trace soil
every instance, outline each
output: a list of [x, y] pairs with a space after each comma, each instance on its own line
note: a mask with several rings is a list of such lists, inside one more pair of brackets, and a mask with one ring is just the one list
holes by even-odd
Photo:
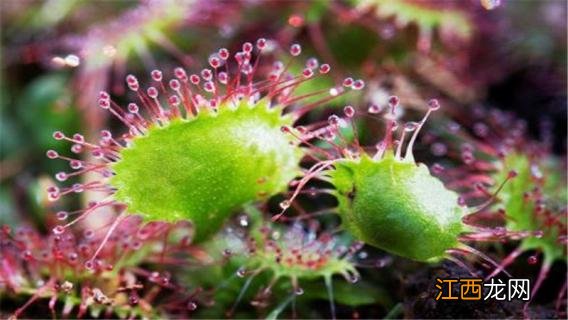
[[[456, 278], [472, 278], [470, 273], [450, 262], [446, 262], [439, 266], [421, 269], [407, 278], [404, 285], [404, 318], [450, 319], [502, 319], [506, 318], [515, 319], [529, 318], [536, 319], [554, 319], [558, 318], [553, 304], [529, 306], [527, 315], [523, 314], [524, 301], [500, 301], [493, 299], [473, 301], [453, 300], [434, 300], [439, 291], [435, 286], [437, 277], [441, 279]], [[452, 291], [454, 296], [460, 296], [459, 287], [454, 285]]]

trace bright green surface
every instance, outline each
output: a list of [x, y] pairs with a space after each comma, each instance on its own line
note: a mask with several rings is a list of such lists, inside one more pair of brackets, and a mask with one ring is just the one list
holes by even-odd
[[446, 250], [458, 246], [458, 235], [465, 229], [462, 221], [463, 211], [457, 204], [458, 195], [446, 189], [440, 181], [431, 175], [425, 166], [403, 161], [395, 160], [391, 155], [377, 161], [365, 156], [360, 161], [344, 160], [336, 163], [336, 169], [331, 172], [332, 182], [337, 188], [341, 216], [346, 228], [362, 241], [395, 254], [419, 261], [433, 261], [443, 258]]
[[110, 182], [117, 190], [115, 198], [129, 205], [129, 212], [142, 214], [146, 220], [174, 221], [188, 218], [194, 225], [196, 234], [193, 241], [199, 242], [216, 232], [233, 210], [248, 202], [268, 196], [284, 190], [290, 180], [299, 174], [300, 149], [290, 144], [290, 138], [280, 131], [281, 125], [290, 125], [290, 118], [282, 116], [280, 107], [269, 110], [264, 102], [259, 102], [253, 109], [243, 102], [236, 111], [223, 106], [219, 114], [202, 112], [198, 118], [191, 121], [176, 121], [164, 128], [154, 127], [147, 136], [136, 138], [131, 146], [121, 151], [121, 160], [112, 167], [116, 173]]

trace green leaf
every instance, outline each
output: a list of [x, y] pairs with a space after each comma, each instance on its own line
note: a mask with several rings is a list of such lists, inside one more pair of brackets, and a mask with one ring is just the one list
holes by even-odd
[[[367, 305], [378, 304], [387, 308], [393, 305], [391, 295], [387, 291], [379, 286], [363, 281], [353, 284], [340, 279], [334, 279], [333, 284], [333, 288], [334, 302], [336, 303], [353, 307], [357, 307]], [[329, 298], [328, 292], [324, 285], [323, 281], [302, 285], [305, 292], [303, 298], [328, 300]]]
[[163, 127], [155, 126], [149, 129], [149, 134], [135, 138], [131, 144], [120, 152], [121, 159], [113, 165], [115, 175], [110, 182], [117, 190], [115, 198], [129, 205], [129, 212], [140, 214], [148, 221], [158, 220], [165, 221], [190, 220], [195, 228], [194, 242], [202, 241], [214, 234], [233, 211], [252, 201], [263, 199], [286, 189], [289, 181], [299, 174], [299, 161], [302, 155], [301, 149], [291, 143], [290, 137], [281, 132], [282, 125], [291, 125], [291, 118], [281, 115], [281, 108], [269, 108], [266, 102], [262, 101], [253, 106], [244, 101], [237, 109], [222, 105], [218, 113], [203, 110], [197, 118], [188, 121], [177, 120]]

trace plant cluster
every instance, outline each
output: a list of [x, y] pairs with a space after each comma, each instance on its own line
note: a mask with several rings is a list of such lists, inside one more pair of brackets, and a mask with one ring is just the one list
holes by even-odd
[[[34, 48], [13, 46], [31, 54], [23, 65], [41, 62], [56, 76], [35, 84], [23, 106], [37, 104], [46, 118], [37, 140], [28, 149], [9, 145], [17, 156], [43, 154], [54, 164], [42, 164], [34, 181], [13, 158], [0, 157], [9, 174], [0, 178], [16, 181], [11, 194], [0, 192], [0, 198], [34, 199], [23, 205], [5, 201], [0, 229], [0, 315], [14, 318], [51, 317], [136, 318], [317, 318], [472, 317], [468, 306], [449, 316], [441, 303], [420, 314], [418, 306], [434, 298], [433, 292], [407, 297], [409, 279], [428, 282], [426, 269], [443, 268], [451, 275], [462, 273], [487, 280], [497, 277], [531, 277], [531, 300], [519, 304], [502, 302], [511, 317], [540, 317], [540, 307], [556, 317], [565, 317], [567, 220], [565, 148], [559, 148], [553, 120], [543, 119], [539, 138], [535, 138], [532, 120], [476, 102], [493, 101], [485, 93], [498, 81], [511, 75], [514, 62], [504, 64], [492, 77], [486, 75], [495, 65], [468, 74], [474, 51], [485, 57], [502, 54], [482, 45], [488, 29], [504, 32], [495, 20], [505, 9], [499, 0], [461, 3], [368, 0], [268, 3], [155, 0], [127, 7], [113, 19], [88, 25], [86, 32], [64, 33], [49, 45], [40, 40]], [[96, 11], [92, 7], [71, 2], [50, 25], [68, 24], [82, 26], [81, 10]], [[49, 10], [26, 3], [25, 9], [5, 5], [10, 24], [20, 21], [19, 11]], [[150, 70], [147, 82], [125, 72], [139, 62]], [[61, 109], [67, 95], [78, 108]], [[225, 44], [214, 50], [206, 39]], [[9, 52], [8, 67], [19, 65]], [[43, 143], [46, 129], [53, 140]], [[204, 67], [196, 62], [206, 54]], [[545, 292], [558, 292], [552, 299]]]

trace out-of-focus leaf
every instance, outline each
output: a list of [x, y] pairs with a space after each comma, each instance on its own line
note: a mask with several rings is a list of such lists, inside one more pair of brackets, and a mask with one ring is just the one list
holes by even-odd
[[0, 97], [1, 95], [0, 104], [0, 160], [4, 160], [11, 154], [16, 153], [19, 148], [21, 148], [21, 138], [22, 136], [18, 129], [17, 122], [9, 113], [7, 108], [11, 100], [8, 90], [3, 85], [0, 89]]
[[315, 0], [311, 1], [310, 6], [306, 14], [306, 20], [308, 23], [312, 23], [317, 22], [322, 19], [323, 16], [327, 11], [328, 6], [332, 3], [327, 0]]
[[[333, 281], [333, 287], [334, 301], [337, 303], [354, 307], [365, 305], [376, 304], [389, 308], [393, 303], [390, 294], [380, 286], [372, 285], [363, 281], [353, 284], [343, 281]], [[309, 286], [303, 285], [305, 296], [311, 298], [328, 300], [329, 296], [327, 290], [324, 285], [323, 281], [318, 283], [310, 284]]]
[[355, 5], [360, 9], [365, 10], [369, 8], [374, 8], [376, 15], [381, 18], [394, 17], [399, 25], [408, 25], [414, 23], [426, 32], [432, 32], [433, 29], [438, 28], [455, 34], [462, 38], [467, 38], [471, 35], [473, 27], [466, 13], [460, 10], [454, 9], [451, 7], [442, 7], [438, 8], [418, 1], [407, 1], [401, 0], [397, 1], [381, 0], [358, 0]]
[[349, 70], [358, 70], [363, 62], [370, 57], [372, 51], [380, 41], [377, 35], [368, 29], [358, 26], [347, 26], [345, 27], [326, 34], [330, 50], [334, 55], [337, 61], [341, 61], [341, 64]]
[[61, 74], [50, 74], [39, 78], [35, 80], [26, 88], [17, 104], [17, 112], [23, 124], [26, 133], [27, 143], [33, 143], [36, 151], [44, 153], [47, 148], [55, 148], [61, 144], [56, 142], [52, 137], [52, 133], [57, 130], [62, 130], [68, 134], [77, 131], [77, 122], [78, 114], [71, 104], [71, 95], [68, 88], [69, 84], [67, 77]]
[[65, 18], [69, 14], [72, 12], [72, 11], [80, 1], [78, 0], [46, 0], [42, 5], [37, 12], [33, 17], [29, 23], [35, 27], [40, 27], [44, 28], [47, 26], [51, 26], [56, 24]]
[[17, 225], [17, 220], [15, 215], [13, 214], [14, 210], [13, 200], [10, 196], [9, 189], [2, 185], [0, 188], [0, 225], [7, 224], [13, 226]]

